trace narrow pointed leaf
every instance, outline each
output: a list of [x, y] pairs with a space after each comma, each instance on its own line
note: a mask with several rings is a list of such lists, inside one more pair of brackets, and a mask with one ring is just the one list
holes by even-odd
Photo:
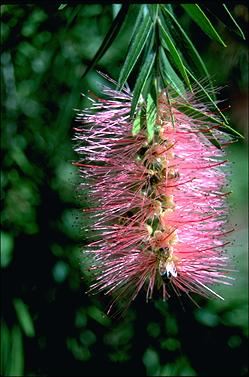
[[162, 47], [160, 47], [159, 52], [160, 71], [161, 73], [164, 84], [166, 87], [168, 84], [172, 84], [171, 85], [179, 95], [183, 95], [185, 91], [184, 85], [183, 83], [172, 67]]
[[22, 334], [20, 329], [19, 326], [14, 325], [13, 329], [12, 330], [12, 345], [10, 359], [11, 360], [9, 366], [9, 373], [6, 375], [13, 376], [23, 376], [24, 368], [24, 362], [23, 345]]
[[181, 73], [182, 76], [189, 88], [191, 89], [191, 87], [189, 79], [184, 65], [181, 57], [177, 50], [171, 37], [167, 32], [164, 27], [160, 19], [159, 20], [160, 31], [162, 36], [162, 37], [166, 43], [176, 67], [178, 68]]
[[[131, 36], [131, 39], [129, 40], [133, 40], [134, 36], [137, 32], [137, 29], [143, 20], [144, 16], [144, 7], [137, 5], [139, 4], [133, 4], [133, 7], [135, 6], [136, 5], [136, 7], [139, 7], [138, 13], [136, 18], [136, 22], [135, 22]], [[132, 10], [134, 13], [134, 7], [133, 9], [133, 11], [131, 8], [131, 12]]]
[[218, 140], [217, 140], [213, 134], [209, 129], [207, 132], [206, 130], [206, 136], [208, 136], [209, 141], [215, 146], [219, 149], [221, 149], [221, 145]]
[[133, 123], [132, 134], [134, 136], [138, 134], [141, 129], [142, 126], [141, 121], [141, 109], [137, 114], [137, 115]]
[[172, 13], [173, 13], [173, 9], [171, 4], [166, 4], [164, 5], [166, 9], [167, 7], [167, 10], [171, 12]]
[[198, 25], [211, 39], [215, 40], [220, 43], [223, 47], [226, 47], [226, 45], [223, 41], [221, 37], [215, 29], [214, 27], [206, 15], [199, 6], [198, 4], [181, 4], [181, 5], [189, 15]]
[[144, 63], [140, 71], [134, 87], [133, 94], [132, 104], [131, 109], [131, 117], [134, 113], [141, 94], [143, 90], [149, 76], [155, 60], [155, 53], [150, 53], [152, 54], [149, 54]]
[[102, 43], [92, 60], [90, 64], [83, 74], [82, 78], [84, 78], [87, 74], [103, 56], [106, 52], [114, 40], [117, 36], [122, 26], [128, 11], [129, 5], [130, 4], [124, 3], [118, 14], [114, 20]]
[[205, 65], [205, 64], [202, 59], [192, 42], [186, 33], [177, 20], [172, 11], [170, 11], [166, 5], [162, 5], [161, 8], [164, 14], [170, 16], [171, 18], [181, 33], [181, 35], [185, 42], [188, 48], [188, 52], [190, 53], [193, 60], [193, 61], [198, 68], [200, 72], [200, 74], [202, 74], [206, 77], [210, 76], [209, 75], [209, 74]]
[[11, 349], [11, 334], [7, 326], [3, 320], [1, 320], [1, 335], [0, 339], [1, 345], [1, 371], [0, 369], [1, 375], [6, 376], [8, 375], [8, 362]]
[[134, 36], [122, 69], [120, 73], [120, 74], [118, 83], [120, 91], [122, 89], [130, 74], [141, 53], [150, 34], [152, 27], [152, 22], [149, 14], [146, 14], [142, 23], [138, 26], [136, 34], [134, 34]]
[[112, 4], [113, 19], [114, 18], [115, 18], [120, 10], [122, 5], [123, 4]]
[[199, 119], [208, 122], [210, 122], [218, 124], [223, 124], [220, 119], [214, 117], [197, 109], [186, 103], [187, 104], [180, 103], [182, 104], [178, 105], [176, 104], [177, 109], [183, 113], [190, 117], [192, 117], [195, 119]]
[[[231, 134], [241, 138], [244, 139], [244, 136], [242, 135], [227, 124], [226, 124], [219, 119], [201, 111], [193, 107], [189, 104], [185, 104], [181, 103], [180, 105], [176, 105], [176, 108], [188, 116], [193, 118], [195, 119], [199, 119], [205, 122], [209, 122], [218, 124], [220, 125], [220, 129]], [[213, 135], [213, 139], [215, 139], [217, 144], [218, 142]], [[213, 144], [217, 146], [218, 145], [213, 143]], [[211, 130], [209, 133], [211, 134]]]
[[226, 132], [230, 134], [240, 138], [241, 139], [245, 139], [244, 135], [243, 135], [236, 130], [232, 128], [232, 127], [227, 124], [226, 125], [223, 121], [223, 123], [221, 123], [221, 125], [220, 129], [224, 132]]
[[156, 113], [156, 107], [153, 100], [152, 96], [149, 94], [147, 98], [146, 115], [146, 122], [147, 128], [148, 140], [149, 142], [152, 141], [154, 134], [155, 127]]
[[31, 317], [27, 307], [23, 302], [21, 299], [14, 299], [14, 303], [13, 301], [16, 310], [16, 314], [18, 318], [24, 332], [27, 336], [32, 337], [35, 335], [34, 327], [32, 318]]
[[245, 40], [246, 39], [244, 34], [242, 30], [235, 20], [225, 4], [222, 4], [225, 10], [229, 16], [235, 27], [235, 29], [240, 36]]
[[245, 40], [246, 39], [244, 34], [242, 30], [234, 18], [232, 14], [229, 10], [226, 4], [222, 4], [217, 2], [216, 4], [211, 6], [207, 4], [203, 4], [203, 7], [214, 17], [221, 22], [222, 22], [225, 27], [234, 32]]
[[148, 12], [149, 12], [153, 23], [155, 23], [157, 20], [158, 12], [159, 8], [159, 4], [147, 4]]
[[64, 9], [67, 5], [68, 4], [61, 4], [58, 9], [59, 10], [60, 10]]

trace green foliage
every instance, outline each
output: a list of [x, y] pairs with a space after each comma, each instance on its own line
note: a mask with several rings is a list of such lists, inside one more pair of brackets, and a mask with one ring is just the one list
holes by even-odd
[[[229, 30], [231, 30], [241, 37], [245, 40], [245, 35], [232, 14], [232, 12], [227, 8], [231, 6], [229, 6], [225, 4], [219, 3], [221, 4], [216, 4], [215, 11], [215, 15], [211, 6], [205, 5], [205, 7], [213, 16], [217, 17], [217, 14], [219, 19]], [[240, 5], [239, 5], [237, 9], [239, 9]]]
[[213, 26], [209, 19], [208, 18], [202, 10], [198, 4], [182, 4], [182, 6], [188, 14], [198, 25], [210, 38], [215, 40], [220, 43], [223, 47], [226, 47], [226, 45], [223, 41], [221, 37]]
[[[105, 38], [84, 74], [84, 76], [94, 67], [100, 58], [104, 55], [119, 32], [126, 17], [126, 14], [133, 13], [135, 21], [130, 43], [128, 48], [127, 55], [120, 71], [117, 88], [121, 90], [133, 71], [137, 62], [140, 61], [140, 72], [133, 86], [134, 90], [134, 96], [132, 102], [131, 117], [136, 123], [133, 127], [133, 134], [139, 131], [142, 125], [138, 126], [138, 118], [133, 116], [137, 109], [138, 100], [142, 95], [146, 101], [151, 89], [148, 83], [157, 81], [157, 90], [160, 91], [164, 88], [160, 85], [167, 87], [170, 83], [179, 94], [183, 94], [186, 89], [184, 83], [178, 75], [179, 72], [186, 85], [188, 90], [193, 91], [191, 81], [199, 85], [198, 91], [200, 96], [204, 95], [207, 99], [211, 108], [219, 113], [226, 127], [224, 131], [234, 133], [243, 138], [243, 136], [228, 126], [228, 122], [225, 116], [220, 110], [216, 104], [216, 99], [211, 78], [202, 59], [188, 36], [184, 30], [176, 19], [173, 7], [169, 3], [168, 5], [150, 4], [140, 6], [133, 3], [130, 7], [124, 4], [112, 24]], [[181, 4], [183, 8], [199, 27], [212, 39], [218, 42], [224, 47], [226, 46], [221, 37], [205, 13], [198, 4]], [[209, 80], [211, 93], [207, 91], [199, 82], [199, 76], [197, 76], [191, 66], [186, 60], [193, 59], [196, 66], [198, 73], [204, 75]], [[175, 32], [175, 25], [177, 25], [183, 39], [189, 48], [184, 48], [188, 55], [185, 59], [182, 52], [178, 47], [179, 34]], [[244, 34], [225, 5], [223, 4], [224, 10], [229, 16], [229, 20], [232, 21], [236, 31], [244, 38]], [[218, 141], [213, 138], [215, 146], [220, 147]], [[152, 69], [154, 62], [154, 56], [155, 54], [156, 69]]]
[[133, 92], [133, 98], [131, 111], [132, 115], [134, 113], [139, 100], [140, 95], [143, 90], [146, 83], [150, 74], [155, 61], [155, 54], [151, 53], [147, 58], [143, 65], [141, 66], [140, 70]]
[[[166, 6], [161, 8], [163, 13], [165, 14], [165, 18], [167, 23], [170, 23], [170, 20], [173, 20], [172, 26], [171, 28], [172, 34], [175, 29], [178, 35], [179, 31], [182, 39], [185, 43], [185, 47], [190, 55], [193, 62], [196, 66], [202, 76], [207, 77], [209, 76], [206, 66], [191, 40], [180, 24], [172, 11], [170, 11]], [[173, 38], [177, 38], [176, 34]], [[177, 26], [177, 28], [174, 27]]]
[[166, 55], [164, 50], [161, 46], [159, 52], [159, 58], [160, 70], [162, 77], [163, 83], [166, 88], [169, 83], [175, 91], [181, 96], [184, 95], [185, 90], [183, 82], [181, 81], [179, 77], [175, 72]]
[[1, 256], [0, 254], [1, 260], [1, 268], [4, 268], [8, 266], [12, 259], [13, 253], [14, 244], [12, 235], [8, 234], [10, 233], [1, 232]]
[[3, 321], [1, 323], [1, 375], [6, 376], [23, 376], [24, 368], [24, 364], [23, 343], [22, 334], [18, 325], [14, 325], [10, 331]]
[[169, 34], [164, 27], [162, 22], [159, 18], [159, 25], [162, 37], [162, 41], [165, 41], [166, 46], [167, 46], [170, 53], [174, 62], [174, 64], [179, 70], [183, 78], [186, 82], [190, 90], [191, 90], [191, 87], [187, 73], [181, 57], [175, 46], [175, 45]]
[[149, 94], [147, 99], [146, 114], [146, 124], [147, 128], [148, 140], [150, 143], [153, 139], [155, 126], [156, 114], [156, 106], [150, 94]]
[[[168, 303], [156, 297], [146, 305], [144, 291], [126, 312], [121, 312], [121, 319], [106, 315], [109, 302], [105, 296], [89, 296], [84, 293], [89, 285], [87, 262], [80, 253], [87, 240], [83, 229], [86, 221], [79, 207], [88, 205], [75, 187], [79, 179], [71, 163], [76, 158], [72, 150], [72, 131], [75, 109], [89, 106], [86, 98], [80, 98], [80, 92], [87, 93], [88, 89], [99, 95], [99, 83], [102, 79], [93, 69], [82, 77], [103, 42], [113, 20], [112, 5], [96, 4], [59, 5], [51, 4], [1, 5], [1, 81], [2, 111], [1, 134], [2, 163], [1, 188], [2, 209], [1, 214], [1, 268], [2, 278], [1, 335], [1, 376], [26, 375], [164, 375], [247, 375], [247, 339], [248, 335], [247, 304], [246, 222], [247, 214], [246, 147], [241, 143], [230, 147], [230, 158], [233, 162], [231, 203], [233, 207], [231, 223], [238, 223], [235, 245], [229, 251], [236, 256], [238, 273], [232, 287], [218, 287], [218, 293], [225, 296], [225, 302], [199, 300], [200, 310], [183, 297], [176, 298], [173, 294]], [[211, 76], [217, 71], [217, 66], [222, 67], [216, 79], [219, 86], [231, 82], [227, 95], [230, 101], [246, 92], [248, 85], [246, 51], [247, 45], [239, 39], [233, 39], [233, 34], [226, 34], [227, 49], [207, 39], [203, 44], [204, 33], [185, 24], [187, 15], [181, 7], [166, 5], [152, 8], [131, 3], [127, 14], [123, 14], [120, 31], [95, 67], [117, 80], [139, 27], [154, 14], [158, 15], [167, 34], [177, 50], [192, 85], [191, 73], [196, 79], [210, 72]], [[156, 100], [149, 89], [159, 68], [163, 87], [169, 84], [179, 93], [184, 93], [185, 86], [181, 71], [166, 42], [153, 48], [160, 34], [159, 22], [154, 23], [150, 18], [151, 32], [143, 49], [129, 73], [128, 80], [134, 91], [134, 113], [139, 119], [137, 132], [147, 114], [139, 99], [149, 97], [152, 104]], [[241, 119], [243, 100], [233, 101], [230, 113], [232, 125], [240, 133], [245, 133]], [[222, 25], [211, 21], [221, 36], [228, 32]], [[235, 4], [229, 11], [240, 24], [244, 22], [242, 17], [235, 16]], [[158, 56], [160, 65], [154, 69]], [[149, 136], [154, 132], [149, 128]]]
[[59, 10], [60, 10], [64, 9], [67, 5], [68, 4], [61, 4], [58, 9]]
[[137, 114], [135, 119], [133, 123], [132, 133], [133, 135], [134, 136], [138, 134], [140, 130], [142, 125], [141, 116], [141, 110], [139, 110], [138, 114]]
[[122, 26], [123, 21], [124, 22], [125, 18], [129, 5], [125, 4], [124, 4], [118, 14], [113, 21], [111, 26], [104, 39], [100, 47], [96, 53], [90, 64], [84, 73], [85, 74], [81, 77], [84, 78], [87, 74], [96, 64], [103, 56], [108, 49], [111, 45], [114, 40], [117, 36]]
[[148, 39], [149, 39], [152, 28], [152, 21], [148, 13], [147, 13], [140, 25], [138, 25], [135, 31], [134, 38], [130, 46], [129, 45], [128, 53], [123, 66], [120, 72], [119, 79], [119, 88], [122, 89], [125, 83], [130, 75], [132, 70], [133, 70], [134, 66], [138, 59]]
[[28, 310], [26, 305], [25, 305], [21, 299], [16, 299], [16, 297], [13, 301], [14, 306], [16, 311], [16, 315], [19, 320], [21, 326], [26, 336], [33, 337], [35, 334], [34, 328], [33, 321]]

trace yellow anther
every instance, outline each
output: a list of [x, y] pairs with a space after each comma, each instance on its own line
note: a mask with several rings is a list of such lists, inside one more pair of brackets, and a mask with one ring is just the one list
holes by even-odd
[[167, 208], [166, 209], [165, 211], [171, 208], [174, 208], [175, 207], [174, 200], [174, 196], [172, 195], [163, 195], [162, 198], [163, 205]]
[[171, 150], [170, 149], [167, 153], [167, 159], [173, 159], [175, 156], [174, 152]]
[[167, 178], [171, 179], [179, 177], [179, 173], [176, 169], [172, 168], [169, 168], [168, 172], [167, 173]]
[[153, 230], [151, 226], [147, 224], [145, 224], [145, 228], [147, 229], [149, 236], [152, 234]]
[[172, 246], [177, 244], [178, 240], [177, 230], [176, 232], [175, 230], [174, 234], [173, 232], [169, 239], [169, 244]]
[[162, 209], [162, 205], [160, 201], [156, 200], [155, 199], [154, 206], [154, 212], [155, 210], [154, 214], [157, 215], [161, 215], [163, 210]]
[[162, 233], [163, 235], [162, 231], [158, 230], [157, 229], [154, 233], [154, 236], [156, 240], [158, 240], [162, 238]]
[[169, 195], [168, 197], [167, 195], [167, 205], [170, 207], [174, 207], [174, 196], [173, 195]]

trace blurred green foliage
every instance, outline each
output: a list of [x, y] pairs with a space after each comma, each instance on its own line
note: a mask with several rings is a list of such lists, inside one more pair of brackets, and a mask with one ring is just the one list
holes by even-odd
[[[6, 376], [23, 375], [131, 375], [166, 376], [247, 375], [248, 299], [247, 224], [247, 143], [239, 143], [229, 148], [229, 157], [234, 163], [232, 167], [231, 224], [237, 223], [233, 246], [229, 251], [234, 256], [238, 271], [232, 287], [218, 287], [218, 292], [225, 296], [225, 302], [196, 299], [202, 308], [197, 308], [183, 296], [180, 301], [174, 297], [166, 304], [156, 297], [153, 302], [146, 304], [142, 293], [128, 311], [119, 319], [105, 316], [108, 302], [105, 296], [87, 296], [88, 277], [84, 270], [84, 262], [81, 251], [85, 241], [82, 232], [84, 220], [77, 197], [76, 185], [79, 180], [76, 170], [70, 163], [77, 157], [73, 153], [71, 137], [75, 110], [86, 105], [79, 93], [89, 90], [99, 93], [98, 83], [103, 80], [93, 70], [81, 81], [81, 76], [100, 45], [118, 8], [118, 4], [78, 4], [59, 8], [58, 4], [52, 2], [44, 5], [1, 5], [1, 89], [2, 107], [1, 138], [2, 163], [1, 182], [1, 261], [2, 283], [1, 344], [1, 374]], [[234, 127], [246, 135], [245, 115], [248, 101], [247, 44], [226, 31], [225, 39], [228, 46], [226, 50], [212, 42], [200, 32], [181, 9], [176, 10], [179, 22], [187, 29], [206, 62], [218, 85], [229, 85], [220, 93], [232, 105], [230, 116]], [[132, 14], [114, 42], [97, 67], [114, 78], [118, 77], [130, 38], [129, 29], [133, 22]], [[248, 23], [248, 7], [244, 4], [233, 4], [234, 12], [245, 30]], [[221, 23], [216, 23], [222, 34], [224, 29]]]

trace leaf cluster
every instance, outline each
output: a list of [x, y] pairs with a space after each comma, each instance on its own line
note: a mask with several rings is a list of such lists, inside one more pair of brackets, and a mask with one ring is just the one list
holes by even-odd
[[[143, 126], [139, 104], [144, 101], [146, 103], [148, 96], [152, 99], [156, 107], [157, 95], [163, 88], [171, 87], [175, 94], [184, 97], [186, 91], [197, 92], [198, 97], [209, 103], [210, 109], [220, 117], [215, 118], [215, 123], [219, 123], [225, 132], [242, 137], [238, 132], [230, 127], [227, 119], [217, 105], [216, 95], [212, 79], [202, 58], [187, 33], [179, 22], [176, 13], [178, 5], [164, 4], [130, 4], [124, 3], [115, 18], [104, 40], [84, 74], [85, 75], [94, 67], [97, 62], [106, 52], [123, 27], [130, 13], [134, 16], [134, 25], [126, 56], [118, 78], [118, 89], [122, 90], [126, 82], [132, 77], [133, 97], [130, 115], [134, 123], [133, 134], [137, 134]], [[211, 10], [204, 12], [203, 7], [197, 4], [181, 4], [182, 8], [198, 27], [210, 38], [226, 48], [226, 44], [207, 14]], [[222, 22], [224, 22], [241, 37], [245, 39], [243, 32], [237, 23], [226, 5], [222, 3], [223, 17]], [[149, 124], [148, 140], [154, 132], [153, 125]], [[202, 119], [209, 121], [207, 114], [202, 113]], [[200, 78], [206, 78], [204, 86]], [[196, 113], [193, 107], [191, 113]], [[188, 104], [188, 111], [192, 104]], [[137, 72], [135, 77], [133, 71]], [[216, 145], [220, 144], [215, 140]]]

